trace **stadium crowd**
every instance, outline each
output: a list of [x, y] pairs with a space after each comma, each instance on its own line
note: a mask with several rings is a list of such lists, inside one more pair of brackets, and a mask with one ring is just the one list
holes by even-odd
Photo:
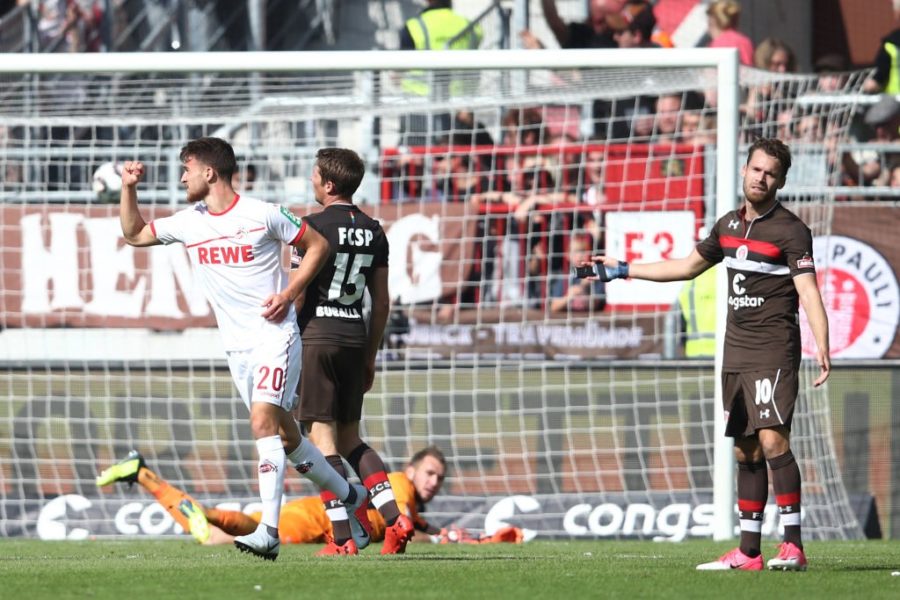
[[[716, 97], [710, 90], [699, 90], [598, 100], [589, 109], [582, 105], [520, 105], [507, 107], [493, 127], [485, 126], [479, 113], [468, 111], [403, 117], [396, 146], [382, 146], [380, 201], [386, 203], [460, 203], [486, 216], [478, 224], [486, 243], [479, 246], [470, 285], [449, 303], [512, 300], [554, 312], [601, 310], [604, 303], [602, 288], [571, 288], [568, 276], [573, 248], [589, 251], [602, 247], [603, 212], [629, 202], [654, 203], [653, 208], [694, 210], [698, 228], [704, 224], [701, 160], [716, 139]], [[900, 105], [889, 94], [876, 103], [862, 105], [851, 125], [853, 150], [838, 147], [835, 123], [820, 116], [815, 97], [824, 102], [845, 89], [851, 66], [846, 55], [826, 54], [814, 61], [815, 78], [790, 77], [799, 70], [794, 50], [785, 41], [769, 37], [755, 42], [740, 31], [741, 4], [736, 0], [714, 0], [706, 3], [707, 33], [700, 45], [738, 48], [741, 63], [751, 69], [741, 106], [741, 144], [762, 136], [775, 136], [791, 145], [796, 157], [792, 186], [872, 187], [872, 199], [895, 197], [884, 189], [900, 187], [900, 152], [893, 148], [900, 137]], [[37, 33], [22, 49], [34, 51], [177, 50], [181, 41], [178, 19], [159, 11], [162, 1], [113, 3], [110, 13], [103, 12], [108, 3], [91, 0], [27, 1], [5, 2], [4, 13], [27, 20]], [[665, 0], [589, 0], [584, 20], [565, 21], [555, 0], [540, 1], [544, 22], [554, 39], [543, 40], [531, 30], [517, 32], [521, 48], [621, 48], [673, 47], [672, 32], [661, 29], [656, 14]], [[478, 48], [485, 38], [481, 27], [454, 10], [451, 0], [428, 0], [422, 11], [408, 19], [396, 34], [402, 50]], [[206, 32], [215, 24], [225, 33], [214, 43], [192, 40], [190, 48], [247, 49], [252, 47], [251, 32], [217, 10], [186, 16], [186, 22], [204, 21]], [[678, 178], [687, 191], [674, 193], [669, 185], [628, 186], [629, 169], [646, 169], [650, 178]], [[879, 52], [877, 71], [865, 87], [870, 92], [893, 91], [895, 77]], [[517, 259], [525, 283], [515, 290], [483, 282], [497, 280], [498, 272]], [[30, 135], [62, 142], [68, 136], [104, 134], [70, 127], [49, 127]], [[49, 189], [62, 189], [76, 177], [69, 166], [50, 166], [47, 175]], [[434, 92], [409, 73], [399, 84], [406, 93], [423, 95]], [[6, 161], [3, 185], [13, 185], [25, 176], [13, 161]], [[24, 133], [0, 127], [0, 147]], [[465, 95], [467, 88], [450, 81], [444, 94]], [[568, 85], [567, 73], [551, 73], [551, 85]], [[119, 131], [119, 138], [140, 137], [142, 132]], [[662, 174], [651, 172], [650, 165], [663, 161]], [[631, 146], [626, 157], [617, 150], [626, 141]], [[263, 164], [257, 179], [270, 175]]]

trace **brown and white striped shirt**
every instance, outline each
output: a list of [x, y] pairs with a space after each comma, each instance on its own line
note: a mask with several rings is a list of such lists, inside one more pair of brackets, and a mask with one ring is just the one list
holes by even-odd
[[709, 236], [697, 245], [698, 252], [706, 260], [713, 263], [723, 262], [727, 268], [728, 282], [728, 315], [724, 351], [724, 371], [741, 372], [774, 368], [798, 369], [801, 356], [799, 313], [799, 297], [793, 279], [796, 275], [815, 273], [811, 231], [799, 218], [777, 202], [767, 213], [748, 222], [744, 207], [727, 214], [717, 221]]

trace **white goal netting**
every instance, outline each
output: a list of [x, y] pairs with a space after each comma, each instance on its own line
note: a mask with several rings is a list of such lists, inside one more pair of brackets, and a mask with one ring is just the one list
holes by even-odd
[[[308, 179], [316, 149], [331, 144], [357, 149], [370, 169], [356, 199], [385, 223], [391, 244], [391, 287], [394, 309], [375, 387], [365, 401], [364, 436], [396, 470], [419, 448], [435, 443], [448, 455], [449, 476], [444, 492], [431, 506], [431, 519], [490, 531], [505, 523], [523, 526], [534, 536], [681, 538], [712, 535], [713, 459], [715, 437], [713, 360], [685, 360], [676, 305], [682, 285], [628, 281], [580, 288], [568, 275], [572, 260], [600, 250], [635, 262], [687, 255], [698, 237], [735, 198], [716, 198], [716, 174], [738, 166], [717, 164], [717, 123], [729, 122], [718, 103], [715, 67], [618, 67], [601, 52], [603, 68], [374, 71], [343, 68], [305, 73], [4, 74], [0, 100], [0, 241], [3, 264], [0, 319], [0, 534], [76, 538], [95, 534], [172, 534], [177, 528], [147, 495], [122, 487], [97, 490], [95, 473], [135, 447], [162, 476], [210, 504], [228, 501], [247, 507], [256, 498], [255, 453], [244, 408], [235, 396], [209, 308], [197, 291], [182, 247], [130, 248], [119, 238], [115, 165], [137, 157], [150, 169], [140, 194], [146, 216], [168, 214], [184, 203], [177, 153], [190, 138], [215, 134], [231, 141], [240, 159], [240, 192], [291, 206], [299, 214], [315, 209]], [[853, 103], [832, 101], [835, 94], [854, 94], [862, 75], [846, 73], [835, 90], [825, 90], [815, 76], [780, 76], [742, 71], [739, 143], [761, 134], [788, 139], [797, 157], [787, 192], [819, 235], [829, 233], [836, 145], [846, 136]], [[862, 535], [842, 484], [832, 440], [827, 394], [804, 386], [793, 438], [804, 477], [804, 532], [812, 538], [854, 538]], [[291, 477], [289, 497], [313, 492], [309, 484]], [[776, 510], [768, 507], [765, 534], [777, 534]]]

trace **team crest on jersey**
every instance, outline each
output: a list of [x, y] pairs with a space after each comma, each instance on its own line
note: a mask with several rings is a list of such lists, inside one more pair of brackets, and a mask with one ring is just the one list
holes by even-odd
[[233, 238], [236, 239], [241, 239], [245, 238], [248, 234], [248, 233], [247, 229], [243, 226], [239, 226], [236, 233], [234, 234]]
[[814, 261], [812, 257], [807, 253], [797, 260], [797, 268], [800, 269], [810, 268], [814, 268]]
[[739, 260], [746, 260], [748, 256], [749, 251], [747, 245], [742, 245], [737, 248], [736, 253], [736, 258]]
[[300, 219], [284, 206], [280, 206], [280, 211], [288, 220], [298, 227], [302, 227], [302, 223], [301, 223]]
[[[830, 324], [830, 349], [833, 357], [866, 359], [882, 358], [892, 346], [900, 320], [900, 287], [894, 270], [889, 262], [875, 248], [865, 241], [845, 236], [832, 235], [813, 238], [813, 255], [818, 257], [817, 278]], [[801, 324], [804, 357], [815, 357], [815, 342], [807, 321], [805, 312], [801, 312]]]

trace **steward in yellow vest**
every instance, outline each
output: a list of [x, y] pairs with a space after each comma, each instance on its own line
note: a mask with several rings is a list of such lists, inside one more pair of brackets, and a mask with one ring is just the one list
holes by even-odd
[[707, 358], [715, 356], [716, 300], [716, 268], [711, 268], [692, 280], [687, 282], [678, 297], [678, 306], [684, 322], [684, 354], [686, 358]]
[[[868, 93], [875, 93], [879, 92], [892, 95], [900, 94], [900, 53], [900, 29], [896, 29], [882, 39], [875, 57], [875, 69], [870, 77], [864, 84], [863, 90]], [[895, 14], [900, 20], [900, 13]]]
[[[478, 24], [463, 35], [463, 31], [470, 25], [470, 21], [452, 10], [450, 0], [429, 0], [429, 6], [418, 15], [407, 20], [405, 29], [401, 32], [400, 48], [406, 50], [457, 50], [478, 49], [482, 38], [482, 29]], [[426, 97], [430, 91], [425, 73], [421, 71], [411, 71], [404, 76], [401, 87], [408, 93]], [[462, 94], [461, 82], [453, 82], [450, 86], [450, 96]]]

